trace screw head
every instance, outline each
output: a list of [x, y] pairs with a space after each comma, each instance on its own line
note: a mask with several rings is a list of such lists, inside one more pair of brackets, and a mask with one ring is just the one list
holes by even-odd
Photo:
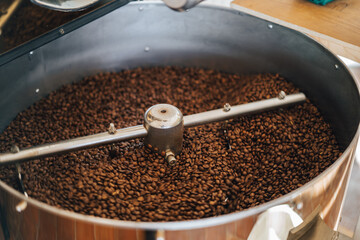
[[279, 99], [281, 100], [285, 98], [286, 97], [286, 93], [284, 91], [280, 91], [279, 95], [278, 96]]
[[34, 53], [34, 51], [30, 51], [28, 55], [29, 60], [32, 60]]
[[110, 125], [108, 129], [109, 134], [115, 134], [116, 133], [116, 129], [114, 123], [110, 123]]
[[18, 146], [17, 145], [13, 145], [10, 150], [12, 153], [16, 153], [20, 152], [20, 150]]
[[226, 112], [230, 111], [231, 109], [231, 105], [228, 103], [226, 103], [223, 108], [223, 111]]
[[168, 150], [167, 150], [165, 154], [165, 158], [168, 162], [170, 166], [174, 166], [177, 162], [177, 158], [176, 160], [174, 153], [172, 151]]

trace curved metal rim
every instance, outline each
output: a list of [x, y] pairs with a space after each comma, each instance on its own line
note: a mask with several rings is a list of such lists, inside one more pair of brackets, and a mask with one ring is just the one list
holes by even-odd
[[163, 222], [136, 222], [102, 218], [73, 212], [54, 207], [34, 199], [28, 198], [5, 183], [0, 180], [0, 185], [3, 189], [21, 200], [27, 201], [28, 203], [49, 213], [63, 217], [70, 218], [94, 224], [126, 228], [138, 229], [155, 230], [159, 229], [166, 230], [187, 230], [213, 226], [225, 224], [231, 222], [248, 217], [252, 215], [258, 214], [272, 207], [286, 203], [291, 203], [293, 199], [318, 182], [324, 177], [332, 172], [333, 169], [340, 165], [356, 146], [357, 139], [360, 134], [360, 123], [357, 132], [354, 138], [340, 158], [335, 161], [331, 166], [315, 178], [301, 187], [281, 197], [255, 207], [238, 212], [212, 217], [194, 220], [185, 221]]
[[[154, 230], [160, 229], [165, 230], [187, 230], [220, 225], [242, 219], [262, 212], [271, 207], [282, 204], [291, 202], [296, 197], [301, 194], [313, 185], [317, 183], [324, 177], [329, 174], [348, 157], [356, 146], [357, 140], [360, 135], [360, 123], [352, 140], [341, 156], [329, 167], [323, 172], [309, 182], [305, 184], [301, 187], [293, 191], [278, 198], [255, 207], [238, 212], [207, 218], [185, 221], [163, 222], [136, 222], [102, 218], [73, 212], [54, 207], [34, 199], [28, 198], [2, 181], [0, 181], [0, 187], [15, 197], [19, 198], [19, 201], [23, 200], [28, 202], [30, 204], [52, 214], [63, 217], [86, 222], [92, 224], [135, 229]], [[331, 57], [338, 61], [350, 75], [360, 95], [359, 85], [355, 80], [354, 76], [338, 57], [332, 53], [320, 43], [304, 34], [294, 30], [275, 24], [279, 27], [285, 28], [296, 33], [302, 37], [311, 40], [320, 47]], [[224, 7], [214, 6], [207, 4], [202, 4], [200, 7], [222, 9], [237, 14], [239, 11]], [[131, 5], [159, 4], [159, 1], [150, 1], [148, 2], [133, 2], [129, 4]], [[263, 20], [265, 22], [269, 21]]]

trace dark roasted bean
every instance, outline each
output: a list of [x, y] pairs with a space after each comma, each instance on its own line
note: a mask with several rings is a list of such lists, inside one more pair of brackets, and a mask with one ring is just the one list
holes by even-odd
[[[142, 139], [138, 139], [51, 157], [46, 160], [35, 160], [22, 164], [25, 175], [24, 184], [31, 197], [55, 206], [85, 214], [117, 219], [137, 221], [173, 221], [203, 218], [242, 210], [272, 200], [301, 186], [322, 172], [339, 157], [341, 153], [331, 129], [314, 105], [308, 101], [303, 104], [250, 116], [243, 116], [227, 122], [227, 133], [231, 151], [227, 147], [221, 123], [215, 123], [184, 130], [184, 151], [178, 156], [178, 164], [171, 168], [164, 159], [164, 153], [155, 153], [150, 150], [152, 146], [143, 147]], [[12, 144], [18, 144], [21, 148], [105, 131], [111, 121], [119, 128], [143, 124], [143, 115], [147, 108], [158, 103], [168, 103], [176, 106], [186, 115], [222, 107], [227, 102], [233, 105], [274, 97], [282, 90], [288, 94], [299, 92], [294, 86], [279, 76], [270, 74], [244, 75], [227, 74], [209, 70], [190, 68], [164, 67], [158, 68], [126, 70], [119, 73], [101, 73], [74, 84], [64, 86], [20, 113], [0, 136], [0, 151], [8, 151]], [[14, 166], [0, 167], [0, 178], [17, 189]]]

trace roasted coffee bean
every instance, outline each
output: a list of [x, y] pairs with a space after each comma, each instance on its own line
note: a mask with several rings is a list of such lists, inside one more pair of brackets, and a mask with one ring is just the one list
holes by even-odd
[[[210, 217], [246, 209], [277, 198], [303, 185], [321, 173], [342, 154], [329, 125], [325, 121], [316, 107], [308, 101], [304, 104], [229, 120], [227, 124], [227, 136], [232, 149], [228, 149], [223, 131], [223, 123], [214, 123], [184, 130], [184, 148], [178, 157], [178, 164], [170, 168], [162, 153], [154, 152], [142, 144], [143, 139], [133, 140], [23, 163], [24, 183], [30, 197], [57, 207], [89, 215], [132, 221], [177, 221]], [[177, 107], [186, 115], [224, 107], [224, 102], [233, 105], [276, 97], [281, 90], [289, 94], [300, 91], [278, 74], [237, 75], [193, 68], [166, 67], [128, 70], [117, 73], [101, 73], [70, 85], [66, 85], [21, 112], [0, 136], [0, 151], [8, 151], [13, 144], [18, 144], [20, 148], [107, 131], [108, 125], [112, 122], [119, 128], [142, 124], [144, 112], [153, 104], [168, 103]], [[17, 184], [14, 166], [0, 167], [0, 178], [15, 188]]]

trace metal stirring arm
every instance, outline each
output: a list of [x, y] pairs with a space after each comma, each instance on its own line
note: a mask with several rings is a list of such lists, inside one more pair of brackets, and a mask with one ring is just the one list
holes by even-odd
[[[166, 104], [159, 104], [152, 107], [145, 113], [145, 126], [141, 125], [120, 129], [116, 129], [112, 124], [107, 132], [77, 138], [55, 143], [51, 143], [9, 153], [0, 154], [0, 165], [10, 164], [52, 155], [111, 143], [115, 142], [128, 140], [136, 138], [145, 137], [145, 142], [160, 151], [164, 151], [169, 158], [174, 160], [174, 154], [178, 154], [181, 149], [182, 143], [182, 132], [184, 127], [187, 128], [214, 122], [230, 119], [238, 116], [272, 110], [273, 109], [304, 102], [307, 97], [302, 93], [293, 94], [285, 96], [282, 91], [277, 98], [264, 100], [233, 106], [225, 103], [224, 108], [195, 114], [182, 117], [182, 115], [176, 107]], [[149, 113], [152, 108], [152, 115]], [[148, 121], [152, 118], [152, 122]]]

